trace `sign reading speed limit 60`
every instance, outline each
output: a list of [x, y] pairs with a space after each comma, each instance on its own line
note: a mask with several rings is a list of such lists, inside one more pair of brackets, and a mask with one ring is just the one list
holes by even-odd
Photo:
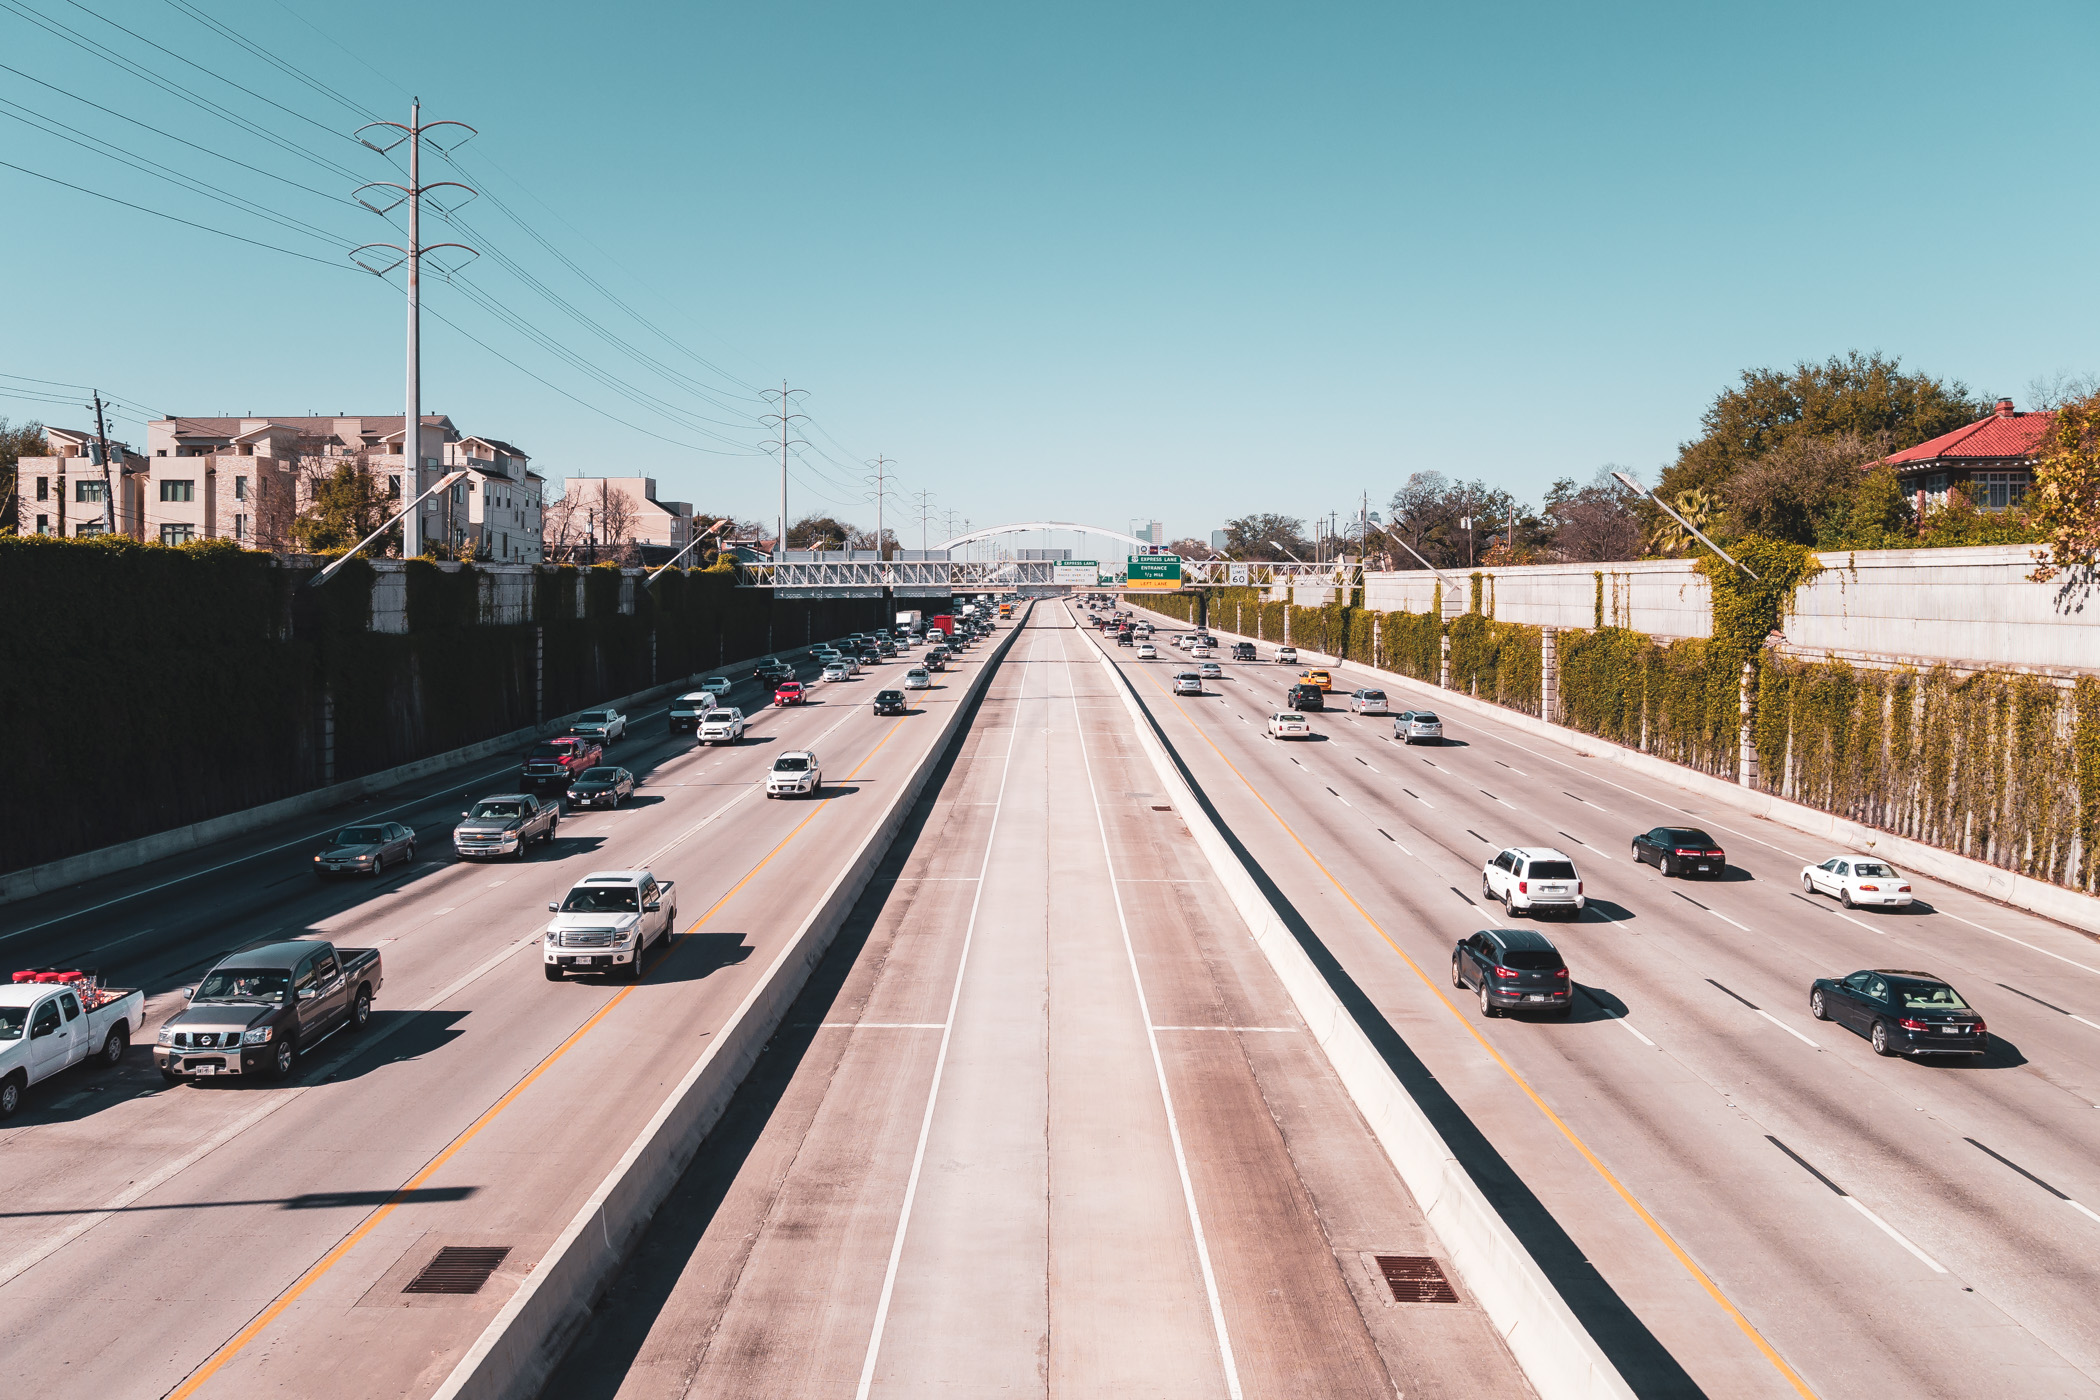
[[1127, 557], [1126, 587], [1133, 590], [1151, 590], [1170, 591], [1179, 589], [1182, 581], [1180, 557], [1171, 555], [1150, 554]]

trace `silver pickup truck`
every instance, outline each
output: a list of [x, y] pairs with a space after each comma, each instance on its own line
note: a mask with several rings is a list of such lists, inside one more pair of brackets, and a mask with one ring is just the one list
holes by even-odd
[[574, 886], [563, 900], [547, 905], [554, 915], [543, 935], [543, 963], [546, 980], [561, 981], [569, 971], [595, 971], [632, 981], [640, 980], [646, 950], [654, 943], [668, 943], [677, 921], [675, 881], [659, 882], [648, 869], [591, 872]]
[[163, 1078], [172, 1083], [195, 1078], [247, 1075], [279, 1080], [291, 1072], [299, 1057], [342, 1028], [360, 1032], [369, 1024], [375, 999], [384, 983], [381, 955], [375, 948], [339, 948], [321, 940], [286, 940], [237, 951], [221, 960], [196, 987], [188, 990], [189, 1007], [159, 1027], [154, 1055]]
[[0, 1119], [17, 1112], [28, 1088], [71, 1066], [88, 1062], [107, 1068], [120, 1062], [133, 1037], [143, 1030], [144, 998], [137, 989], [102, 989], [90, 983], [28, 981], [0, 985]]

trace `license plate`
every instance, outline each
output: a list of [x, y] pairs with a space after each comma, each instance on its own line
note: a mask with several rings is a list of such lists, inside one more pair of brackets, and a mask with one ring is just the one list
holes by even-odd
[[220, 1067], [212, 1065], [199, 1065], [191, 1068], [190, 1072], [200, 1076], [212, 1076], [218, 1073]]
[[1941, 1030], [1943, 1034], [1958, 1034], [1962, 1033], [1963, 1028], [1958, 1026], [1943, 1026]]
[[1710, 872], [1710, 866], [1703, 863], [1696, 868], [1701, 872]]
[[1550, 999], [1548, 995], [1544, 994], [1528, 994], [1525, 1000], [1532, 1001], [1546, 1001]]

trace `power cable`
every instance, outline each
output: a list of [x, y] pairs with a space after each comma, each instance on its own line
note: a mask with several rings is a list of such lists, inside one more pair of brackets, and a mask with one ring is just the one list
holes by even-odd
[[0, 166], [41, 180], [131, 209], [245, 244], [343, 271], [355, 270], [347, 262], [341, 263], [277, 246], [141, 205], [0, 159]]

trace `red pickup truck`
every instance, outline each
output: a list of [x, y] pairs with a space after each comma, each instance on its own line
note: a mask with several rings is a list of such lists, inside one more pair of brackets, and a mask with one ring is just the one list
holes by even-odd
[[548, 792], [565, 793], [572, 782], [586, 770], [602, 762], [603, 748], [597, 741], [580, 736], [561, 736], [535, 744], [525, 755], [520, 776], [522, 790], [533, 793]]

